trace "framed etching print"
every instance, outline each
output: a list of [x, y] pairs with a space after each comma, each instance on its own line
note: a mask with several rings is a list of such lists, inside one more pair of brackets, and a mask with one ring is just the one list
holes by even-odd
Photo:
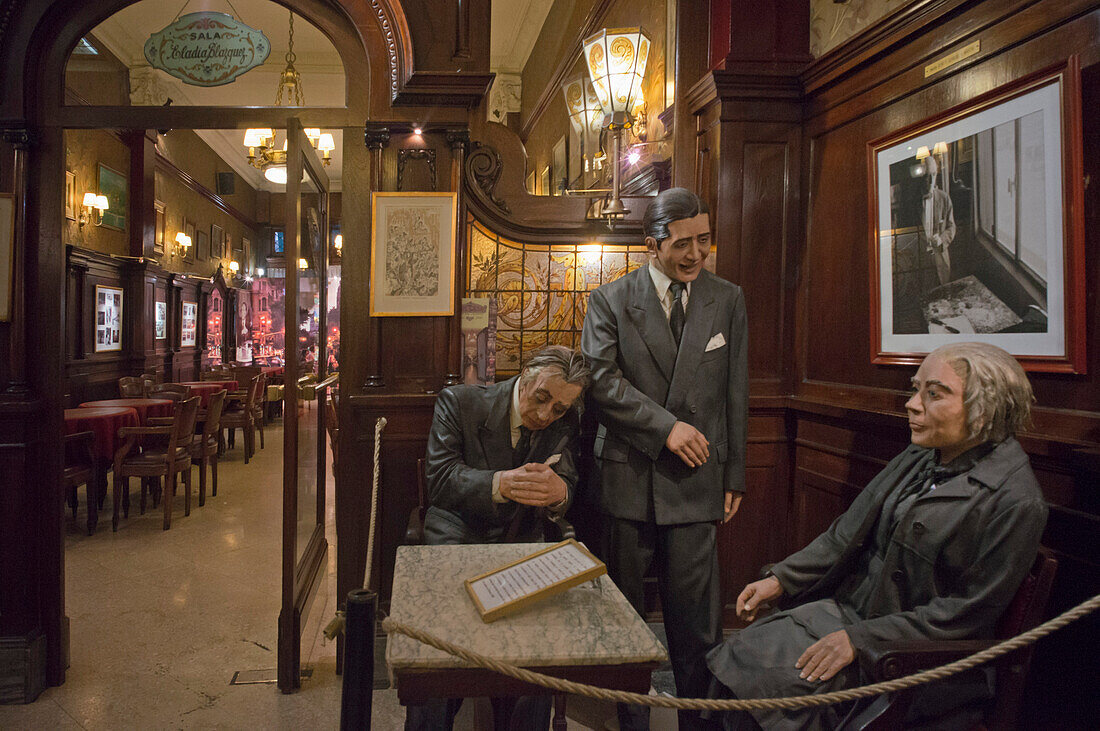
[[123, 290], [118, 288], [100, 285], [96, 285], [95, 289], [96, 303], [96, 316], [95, 327], [96, 335], [94, 352], [117, 351], [122, 350], [121, 340], [122, 324]]
[[931, 119], [869, 143], [870, 213], [871, 354], [874, 364], [918, 364], [929, 351], [950, 342], [981, 341], [1001, 346], [1032, 371], [1084, 373], [1085, 361], [1083, 171], [1079, 61], [1074, 56], [1065, 64], [1021, 79]]
[[452, 315], [454, 311], [455, 241], [457, 208], [457, 193], [374, 193], [372, 197], [372, 223], [370, 316], [433, 316]]

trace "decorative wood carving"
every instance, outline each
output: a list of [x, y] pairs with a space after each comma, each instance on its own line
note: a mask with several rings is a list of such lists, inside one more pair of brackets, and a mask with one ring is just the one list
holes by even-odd
[[397, 98], [398, 92], [398, 67], [399, 67], [397, 46], [394, 31], [388, 16], [388, 3], [385, 8], [383, 3], [378, 0], [371, 0], [371, 7], [375, 12], [382, 30], [389, 59], [390, 75], [391, 101]]
[[398, 191], [402, 190], [404, 173], [407, 163], [411, 160], [421, 160], [426, 161], [429, 168], [431, 179], [431, 191], [437, 191], [436, 153], [434, 149], [422, 148], [406, 148], [398, 151], [397, 181], [396, 186]]
[[503, 168], [502, 157], [493, 147], [475, 142], [472, 150], [467, 158], [465, 168], [467, 186], [482, 193], [485, 199], [490, 202], [506, 215], [511, 213], [510, 207], [499, 197], [495, 193], [495, 189]]

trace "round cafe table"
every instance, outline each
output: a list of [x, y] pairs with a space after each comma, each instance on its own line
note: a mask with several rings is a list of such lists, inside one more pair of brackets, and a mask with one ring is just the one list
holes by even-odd
[[119, 428], [139, 426], [138, 412], [133, 407], [115, 406], [89, 407], [68, 409], [64, 410], [64, 426], [65, 434], [72, 434], [90, 430], [94, 435], [93, 449], [94, 461], [93, 469], [94, 481], [88, 488], [87, 513], [87, 527], [89, 534], [94, 533], [98, 518], [98, 507], [107, 490], [107, 472], [112, 463], [114, 453], [120, 445], [118, 434]]
[[[199, 391], [196, 391], [196, 387], [205, 387], [213, 385], [217, 386], [216, 390], [224, 389], [230, 392], [238, 390], [239, 386], [237, 380], [227, 379], [229, 380], [212, 380], [185, 382], [180, 382], [179, 385], [190, 386], [194, 395], [199, 395]], [[204, 398], [203, 407], [207, 404]]]
[[[184, 382], [180, 384], [189, 387], [192, 395], [200, 398], [200, 408], [207, 408], [210, 397], [219, 391], [226, 390], [231, 392], [236, 390], [236, 381], [208, 381], [204, 382]], [[225, 384], [232, 384], [232, 388], [229, 387]]]
[[141, 425], [145, 425], [149, 417], [161, 417], [172, 416], [176, 402], [170, 399], [150, 398], [120, 398], [86, 402], [79, 405], [79, 408], [116, 407], [129, 407], [136, 411]]

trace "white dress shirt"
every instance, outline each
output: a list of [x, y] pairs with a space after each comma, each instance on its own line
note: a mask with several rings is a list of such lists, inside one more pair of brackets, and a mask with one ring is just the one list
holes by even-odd
[[[670, 287], [673, 281], [670, 277], [659, 269], [651, 262], [648, 265], [650, 277], [655, 287], [658, 299], [661, 304], [666, 320], [670, 319], [671, 310], [673, 305], [673, 299], [670, 291]], [[681, 298], [685, 313], [686, 313], [691, 289], [691, 283], [687, 281], [686, 286]]]

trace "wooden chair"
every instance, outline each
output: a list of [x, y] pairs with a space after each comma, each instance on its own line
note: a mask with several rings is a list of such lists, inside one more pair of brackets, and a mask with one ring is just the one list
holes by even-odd
[[264, 406], [264, 402], [266, 390], [266, 378], [262, 372], [255, 375], [256, 381], [256, 392], [253, 398], [253, 419], [260, 436], [260, 448], [264, 450], [264, 425], [265, 421]]
[[152, 384], [146, 390], [146, 396], [149, 398], [164, 398], [179, 402], [191, 398], [191, 389], [189, 386], [172, 383], [162, 383], [160, 384]]
[[335, 474], [338, 462], [338, 446], [339, 432], [338, 417], [335, 399], [330, 398], [326, 401], [325, 416], [325, 426], [328, 433], [328, 439], [332, 456], [332, 469]]
[[248, 384], [246, 389], [233, 395], [235, 400], [232, 405], [224, 409], [221, 418], [221, 427], [229, 430], [229, 445], [233, 445], [235, 429], [240, 427], [244, 435], [245, 447], [245, 463], [247, 464], [254, 451], [255, 441], [255, 402], [257, 391], [257, 382], [260, 376], [255, 376]]
[[94, 472], [95, 460], [94, 451], [94, 432], [85, 431], [67, 435], [64, 439], [65, 455], [65, 463], [63, 475], [63, 486], [67, 493], [68, 499], [75, 522], [78, 506], [77, 489], [81, 484], [86, 485], [88, 505], [87, 531], [90, 536], [94, 533], [93, 513], [93, 501], [98, 501]]
[[200, 373], [200, 380], [231, 380], [233, 377], [232, 370], [227, 366], [215, 365]]
[[[1058, 563], [1049, 549], [1040, 547], [1031, 569], [999, 622], [994, 640], [915, 641], [880, 643], [859, 651], [858, 659], [869, 683], [894, 679], [954, 661], [970, 655], [1033, 628], [1043, 621]], [[995, 698], [984, 714], [984, 722], [974, 728], [996, 730], [1017, 728], [1030, 663], [1035, 645], [1030, 645], [995, 660], [996, 676]], [[879, 697], [845, 727], [862, 731], [903, 728], [906, 716], [919, 688]]]
[[128, 376], [124, 376], [118, 379], [119, 394], [121, 398], [144, 398], [148, 382], [142, 377]]
[[199, 506], [205, 505], [206, 485], [206, 468], [209, 463], [212, 479], [212, 496], [216, 496], [218, 480], [217, 469], [217, 460], [219, 445], [219, 435], [221, 427], [221, 418], [225, 402], [227, 391], [221, 390], [210, 396], [206, 410], [205, 419], [202, 432], [194, 436], [190, 446], [192, 464], [199, 466]]
[[[117, 532], [120, 506], [124, 508], [124, 517], [128, 517], [129, 505], [129, 478], [134, 477], [146, 478], [142, 480], [141, 505], [144, 509], [149, 478], [166, 478], [162, 497], [164, 513], [163, 530], [169, 530], [171, 522], [171, 513], [177, 475], [182, 472], [185, 486], [185, 515], [190, 515], [191, 491], [191, 460], [190, 445], [193, 439], [196, 417], [199, 405], [199, 397], [193, 397], [179, 403], [171, 424], [141, 427], [124, 427], [119, 430], [119, 436], [127, 439], [114, 456], [114, 479], [112, 528]], [[146, 445], [142, 446], [143, 438], [147, 438]], [[160, 437], [159, 443], [152, 437]]]

